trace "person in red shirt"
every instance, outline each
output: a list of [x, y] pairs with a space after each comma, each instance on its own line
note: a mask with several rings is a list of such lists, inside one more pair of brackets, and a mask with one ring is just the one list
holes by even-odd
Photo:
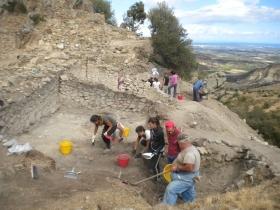
[[174, 122], [172, 121], [166, 121], [165, 124], [166, 131], [167, 137], [166, 147], [167, 155], [167, 160], [169, 164], [173, 162], [176, 158], [180, 151], [177, 139], [180, 133], [181, 133], [179, 129], [177, 128], [176, 127]]

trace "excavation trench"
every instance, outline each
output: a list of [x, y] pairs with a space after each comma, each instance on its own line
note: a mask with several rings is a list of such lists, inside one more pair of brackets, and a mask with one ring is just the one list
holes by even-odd
[[[123, 188], [130, 188], [152, 205], [159, 203], [163, 195], [166, 185], [163, 181], [158, 182], [151, 180], [135, 186], [131, 186], [124, 183], [122, 181], [136, 182], [151, 175], [145, 165], [143, 160], [131, 158], [128, 168], [122, 169], [121, 180], [118, 179], [120, 169], [116, 162], [116, 156], [121, 153], [131, 153], [132, 143], [136, 137], [134, 131], [122, 144], [114, 143], [112, 153], [108, 154], [103, 154], [104, 143], [98, 138], [94, 148], [90, 143], [90, 137], [92, 133], [92, 126], [89, 121], [91, 114], [115, 110], [114, 113], [121, 122], [133, 131], [136, 126], [145, 122], [148, 113], [153, 111], [153, 105], [151, 101], [128, 94], [111, 91], [103, 86], [92, 86], [64, 77], [57, 76], [31, 95], [18, 103], [14, 103], [4, 107], [0, 110], [1, 122], [3, 120], [2, 133], [16, 138], [20, 143], [29, 142], [37, 150], [54, 160], [56, 166], [56, 170], [47, 171], [42, 169], [47, 160], [53, 165], [49, 158], [36, 160], [36, 155], [25, 161], [24, 166], [28, 168], [32, 162], [37, 164], [39, 169], [39, 179], [52, 183], [44, 189], [44, 193], [40, 191], [43, 197], [51, 198], [59, 192], [60, 196], [68, 197], [79, 191], [96, 191], [105, 189], [110, 189], [112, 184], [116, 184]], [[208, 152], [202, 155], [201, 172], [202, 179], [197, 185], [198, 197], [239, 189], [245, 186], [254, 186], [272, 177], [271, 171], [262, 159], [247, 149], [235, 148], [206, 142], [203, 146]], [[62, 156], [57, 149], [59, 141], [66, 138], [74, 143], [73, 153], [68, 156]], [[73, 168], [81, 172], [77, 181], [72, 184], [62, 175]], [[30, 199], [31, 194], [27, 192], [22, 199]], [[7, 188], [7, 195], [15, 193]], [[165, 160], [161, 159], [161, 167], [165, 165]], [[28, 177], [28, 169], [23, 173]], [[12, 176], [6, 179], [11, 180]], [[35, 193], [38, 188], [34, 188]]]

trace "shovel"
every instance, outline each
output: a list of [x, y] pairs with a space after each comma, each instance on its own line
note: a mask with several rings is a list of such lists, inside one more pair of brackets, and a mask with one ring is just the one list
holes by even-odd
[[152, 179], [164, 174], [169, 172], [172, 170], [166, 170], [168, 171], [164, 171], [154, 175], [147, 178], [145, 178], [134, 183], [129, 183], [133, 186], [136, 186], [141, 183], [145, 182]]

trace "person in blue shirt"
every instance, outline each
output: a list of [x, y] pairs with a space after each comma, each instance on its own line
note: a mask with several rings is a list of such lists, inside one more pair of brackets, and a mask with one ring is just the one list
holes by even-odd
[[193, 100], [199, 102], [202, 100], [202, 96], [201, 92], [203, 88], [203, 81], [199, 79], [199, 81], [198, 79], [195, 83], [194, 81], [193, 88]]

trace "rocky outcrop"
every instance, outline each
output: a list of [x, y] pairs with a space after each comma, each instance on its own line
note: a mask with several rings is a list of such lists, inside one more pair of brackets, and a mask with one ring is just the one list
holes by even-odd
[[[58, 1], [53, 8], [53, 16], [48, 16], [46, 20], [36, 25], [32, 23], [27, 26], [21, 15], [17, 16], [8, 15], [3, 18], [0, 27], [3, 31], [0, 35], [3, 50], [0, 54], [2, 67], [0, 71], [0, 98], [1, 102], [0, 119], [3, 133], [20, 133], [27, 129], [29, 125], [36, 123], [43, 117], [52, 113], [61, 105], [60, 98], [74, 105], [103, 109], [115, 109], [127, 111], [147, 113], [155, 113], [159, 111], [154, 107], [173, 105], [173, 100], [168, 98], [148, 86], [145, 81], [149, 76], [148, 71], [151, 66], [149, 59], [151, 48], [148, 40], [142, 40], [129, 31], [105, 24], [104, 16], [83, 10], [74, 10], [70, 7], [59, 8], [64, 6], [65, 1]], [[121, 86], [117, 87], [120, 76], [122, 81]], [[40, 6], [35, 4], [34, 8], [40, 8]], [[22, 120], [21, 115], [25, 116]], [[28, 8], [32, 7], [31, 3]]]

